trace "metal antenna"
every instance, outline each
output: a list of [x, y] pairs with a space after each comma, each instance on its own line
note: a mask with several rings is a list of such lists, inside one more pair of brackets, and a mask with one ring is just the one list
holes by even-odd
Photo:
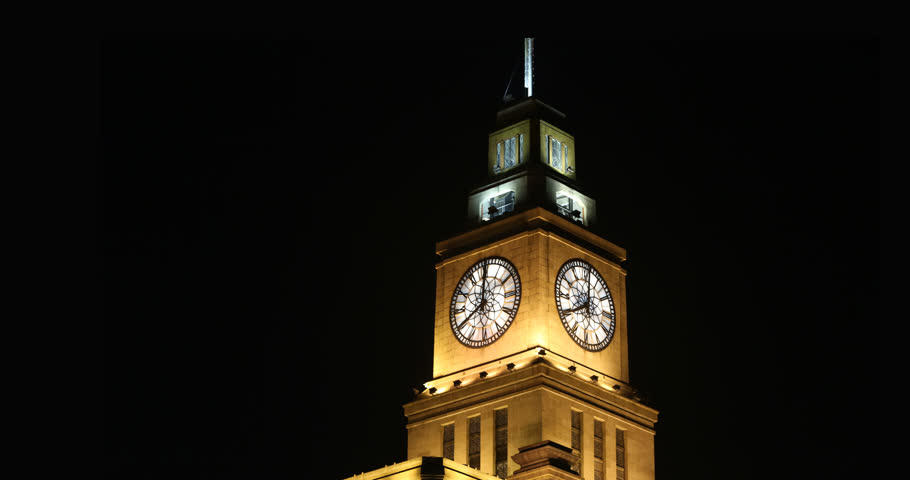
[[527, 90], [528, 97], [532, 97], [533, 69], [533, 38], [526, 37], [524, 40], [524, 86]]

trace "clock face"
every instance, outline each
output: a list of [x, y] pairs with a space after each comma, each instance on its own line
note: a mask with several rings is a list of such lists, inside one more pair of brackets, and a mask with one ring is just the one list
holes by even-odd
[[466, 346], [477, 348], [489, 345], [500, 337], [511, 324], [517, 312], [521, 297], [521, 285], [517, 269], [506, 259], [499, 257], [488, 257], [476, 263], [467, 270], [454, 290], [450, 307], [450, 321], [453, 332], [457, 339]]
[[596, 351], [603, 350], [612, 340], [615, 323], [615, 312], [612, 297], [605, 281], [591, 264], [581, 260], [570, 260], [561, 267], [557, 275], [555, 286], [556, 306], [563, 324], [565, 328], [574, 341], [587, 350]]

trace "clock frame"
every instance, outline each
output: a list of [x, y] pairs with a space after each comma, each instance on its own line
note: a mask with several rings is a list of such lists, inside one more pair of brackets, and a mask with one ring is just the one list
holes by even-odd
[[503, 257], [487, 257], [473, 264], [462, 276], [452, 295], [450, 306], [450, 324], [454, 335], [463, 345], [473, 348], [480, 348], [491, 344], [500, 338], [513, 322], [521, 301], [521, 281], [517, 270], [513, 264]]
[[566, 261], [558, 271], [555, 283], [555, 295], [556, 307], [565, 330], [574, 341], [584, 349], [596, 352], [605, 349], [610, 343], [614, 335], [616, 316], [614, 302], [607, 284], [597, 270], [589, 263], [580, 259]]

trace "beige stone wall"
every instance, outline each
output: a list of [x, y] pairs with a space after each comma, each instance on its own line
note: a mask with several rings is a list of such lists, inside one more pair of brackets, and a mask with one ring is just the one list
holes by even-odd
[[[539, 341], [534, 330], [538, 329], [534, 319], [540, 315], [539, 274], [539, 238], [533, 235], [521, 234], [459, 256], [437, 265], [436, 306], [433, 374], [434, 378], [531, 348]], [[521, 301], [516, 315], [511, 325], [498, 340], [483, 348], [471, 348], [461, 344], [453, 334], [450, 323], [450, 307], [452, 295], [463, 274], [476, 262], [490, 256], [500, 256], [510, 261], [517, 268], [522, 287]]]
[[[528, 226], [528, 230], [501, 239], [491, 240], [482, 247], [454, 255], [437, 264], [436, 300], [433, 373], [439, 387], [435, 394], [428, 394], [405, 406], [408, 417], [408, 456], [442, 456], [442, 426], [450, 422], [455, 424], [455, 464], [467, 464], [468, 418], [477, 415], [481, 418], [481, 472], [492, 475], [495, 470], [494, 459], [495, 446], [494, 409], [509, 408], [508, 430], [510, 473], [519, 467], [510, 459], [522, 447], [548, 439], [566, 446], [571, 446], [571, 413], [573, 409], [582, 413], [582, 478], [593, 479], [594, 459], [593, 427], [595, 418], [605, 422], [604, 454], [605, 478], [616, 478], [615, 429], [626, 430], [626, 478], [645, 480], [654, 478], [654, 424], [657, 412], [615, 393], [606, 378], [595, 384], [587, 380], [590, 370], [629, 383], [625, 271], [617, 264], [545, 229]], [[504, 257], [516, 266], [522, 285], [521, 302], [512, 325], [497, 341], [483, 348], [472, 348], [462, 345], [453, 334], [450, 324], [450, 305], [453, 292], [464, 272], [476, 262], [490, 256]], [[566, 332], [556, 308], [555, 283], [558, 271], [566, 261], [580, 259], [592, 264], [604, 279], [612, 295], [616, 314], [616, 324], [612, 341], [603, 351], [592, 352], [580, 347]], [[517, 354], [516, 368], [509, 374], [502, 373], [505, 357]], [[477, 380], [478, 369], [466, 371], [485, 364], [491, 375], [485, 380]], [[525, 359], [529, 358], [552, 359], [556, 367], [548, 367]], [[568, 373], [571, 361], [583, 366], [578, 373]], [[464, 384], [453, 390], [452, 379], [464, 379]], [[623, 259], [625, 251], [608, 243], [613, 250]], [[535, 347], [544, 348], [550, 354], [540, 357]], [[454, 242], [442, 242], [443, 250], [459, 244]], [[483, 234], [495, 239], [495, 233], [491, 230]], [[541, 211], [530, 216], [550, 215]], [[605, 242], [598, 238], [584, 241]], [[532, 384], [521, 384], [525, 377]], [[551, 222], [563, 222], [559, 219], [546, 219]]]
[[[617, 265], [551, 233], [537, 229], [494, 242], [484, 247], [456, 256], [437, 265], [436, 305], [433, 374], [435, 378], [536, 347], [541, 347], [569, 358], [597, 371], [626, 382], [629, 378], [626, 333], [625, 271]], [[472, 264], [489, 256], [504, 257], [514, 264], [518, 271], [522, 286], [521, 304], [512, 325], [497, 341], [483, 348], [470, 348], [460, 343], [453, 334], [450, 324], [450, 308], [451, 296], [461, 277]], [[557, 312], [555, 300], [555, 280], [559, 269], [566, 261], [579, 258], [592, 264], [605, 280], [612, 295], [616, 312], [616, 324], [613, 341], [601, 352], [591, 352], [577, 345], [566, 331]]]
[[[626, 272], [619, 266], [587, 251], [553, 234], [546, 234], [541, 257], [543, 261], [540, 279], [547, 286], [546, 290], [539, 293], [547, 299], [543, 303], [543, 314], [546, 319], [546, 348], [624, 382], [629, 382], [627, 342], [627, 327], [625, 278]], [[613, 298], [616, 317], [613, 339], [605, 349], [598, 352], [592, 352], [579, 346], [566, 331], [559, 316], [555, 301], [555, 284], [557, 273], [564, 263], [573, 259], [580, 259], [592, 264], [606, 282]]]
[[417, 480], [427, 478], [441, 478], [455, 480], [498, 480], [496, 476], [486, 475], [450, 460], [443, 459], [440, 466], [438, 459], [415, 457], [403, 462], [390, 465], [368, 472], [361, 473], [347, 478], [346, 480]]
[[571, 446], [571, 416], [573, 410], [580, 411], [582, 415], [582, 477], [586, 479], [594, 479], [594, 419], [604, 421], [604, 466], [605, 478], [616, 478], [616, 439], [615, 430], [619, 428], [625, 430], [626, 478], [637, 480], [648, 480], [654, 478], [654, 432], [631, 422], [619, 416], [558, 392], [547, 390], [542, 393], [541, 404], [543, 408], [542, 421], [543, 437], [566, 446]]
[[495, 474], [494, 455], [495, 441], [494, 410], [508, 407], [508, 437], [509, 473], [520, 467], [510, 458], [518, 452], [518, 448], [546, 440], [551, 440], [566, 446], [571, 446], [571, 417], [573, 409], [582, 413], [582, 478], [594, 479], [594, 419], [604, 421], [604, 466], [605, 478], [616, 478], [616, 443], [615, 429], [625, 429], [626, 477], [636, 480], [654, 479], [654, 432], [622, 417], [560, 392], [545, 388], [535, 388], [408, 426], [408, 457], [425, 456], [442, 456], [442, 425], [455, 422], [455, 463], [467, 464], [468, 418], [481, 415], [481, 472], [491, 475]]
[[481, 471], [490, 474], [495, 474], [495, 410], [508, 407], [508, 442], [509, 472], [520, 467], [511, 460], [511, 456], [517, 454], [520, 447], [541, 441], [541, 396], [539, 391], [530, 391], [496, 400], [438, 417], [421, 423], [408, 425], [408, 457], [425, 456], [442, 456], [442, 433], [444, 425], [454, 423], [455, 429], [454, 462], [461, 464], [468, 464], [468, 418], [480, 415], [481, 421]]

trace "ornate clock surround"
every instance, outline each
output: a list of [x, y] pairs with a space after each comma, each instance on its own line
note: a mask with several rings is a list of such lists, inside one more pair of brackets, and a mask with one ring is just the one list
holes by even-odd
[[453, 292], [449, 310], [450, 324], [453, 333], [460, 343], [470, 348], [480, 348], [490, 345], [501, 337], [512, 324], [521, 302], [521, 282], [518, 270], [510, 261], [502, 257], [491, 256], [474, 263], [462, 276]]
[[556, 303], [556, 308], [566, 332], [580, 347], [596, 353], [606, 348], [612, 341], [616, 325], [616, 313], [612, 295], [606, 282], [593, 265], [581, 259], [572, 259], [565, 262], [558, 271], [554, 286], [554, 296]]

